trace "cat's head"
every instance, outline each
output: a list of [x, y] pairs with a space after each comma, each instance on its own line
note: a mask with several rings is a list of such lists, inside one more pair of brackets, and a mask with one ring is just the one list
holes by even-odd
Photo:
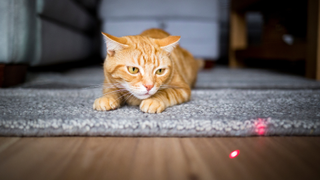
[[170, 54], [177, 45], [180, 38], [180, 36], [171, 36], [161, 39], [155, 39], [143, 36], [127, 36], [119, 38], [105, 33], [103, 33], [106, 41], [107, 49], [107, 56], [105, 65], [105, 69], [113, 78], [116, 82], [116, 86], [120, 88], [125, 89], [139, 99], [146, 99], [153, 95], [161, 88], [167, 87], [166, 85], [170, 80], [172, 76], [173, 61], [170, 58]]

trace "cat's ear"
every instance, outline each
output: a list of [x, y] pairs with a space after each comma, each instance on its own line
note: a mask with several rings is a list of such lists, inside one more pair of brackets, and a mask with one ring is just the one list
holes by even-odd
[[106, 33], [102, 32], [103, 35], [106, 43], [107, 50], [107, 54], [111, 56], [113, 56], [117, 50], [122, 50], [124, 48], [128, 47], [128, 45], [126, 45], [126, 40], [125, 38], [121, 38], [110, 35]]
[[180, 36], [168, 36], [168, 37], [161, 39], [157, 39], [157, 43], [160, 47], [160, 48], [169, 53], [171, 53], [176, 46], [177, 46], [180, 39]]

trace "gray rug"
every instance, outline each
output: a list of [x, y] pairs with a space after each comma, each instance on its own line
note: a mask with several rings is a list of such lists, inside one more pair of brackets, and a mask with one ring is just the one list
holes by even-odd
[[199, 80], [196, 89], [192, 91], [192, 98], [190, 102], [167, 108], [162, 114], [147, 114], [140, 111], [138, 107], [126, 106], [116, 110], [105, 112], [93, 111], [92, 106], [95, 98], [101, 95], [100, 85], [103, 80], [103, 74], [99, 66], [90, 68], [80, 69], [63, 73], [45, 73], [29, 74], [27, 82], [19, 87], [8, 89], [0, 89], [0, 135], [5, 136], [61, 136], [65, 135], [102, 136], [223, 136], [288, 135], [320, 135], [320, 95], [319, 82], [308, 80], [303, 78], [264, 71], [252, 70], [231, 70], [224, 68], [217, 68], [212, 71], [203, 72], [199, 73]]
[[97, 112], [92, 109], [93, 100], [100, 95], [100, 89], [72, 90], [38, 90], [16, 89], [6, 89], [0, 91], [0, 114], [1, 118], [0, 125], [0, 134], [10, 136], [44, 136], [67, 135], [122, 136], [241, 136], [264, 135], [320, 135], [320, 90], [205, 90], [193, 90], [191, 102], [167, 108], [162, 114], [147, 114], [140, 111], [138, 107], [126, 106], [116, 110], [105, 112]]
[[309, 79], [303, 77], [276, 72], [268, 70], [254, 69], [231, 69], [223, 67], [219, 67], [209, 71], [203, 71], [199, 73], [199, 77], [195, 88], [205, 89], [219, 89], [223, 88], [232, 89], [294, 89], [320, 89], [320, 82]]

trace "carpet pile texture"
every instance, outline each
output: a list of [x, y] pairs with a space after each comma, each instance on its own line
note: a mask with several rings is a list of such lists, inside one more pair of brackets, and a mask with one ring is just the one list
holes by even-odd
[[103, 79], [102, 67], [90, 67], [61, 73], [37, 73], [29, 74], [27, 82], [19, 87], [7, 89], [0, 89], [0, 135], [5, 136], [61, 136], [65, 135], [88, 136], [180, 136], [184, 137], [201, 136], [253, 136], [258, 135], [262, 136], [277, 135], [320, 135], [320, 83], [295, 76], [281, 74], [269, 71], [254, 70], [250, 69], [234, 70], [219, 67], [209, 71], [204, 71], [199, 74], [199, 80], [195, 88], [192, 92], [192, 98], [190, 102], [167, 108], [162, 114], [149, 114], [141, 112], [138, 106], [124, 106], [116, 110], [104, 112], [94, 111], [92, 105], [95, 99], [101, 96], [101, 86]]

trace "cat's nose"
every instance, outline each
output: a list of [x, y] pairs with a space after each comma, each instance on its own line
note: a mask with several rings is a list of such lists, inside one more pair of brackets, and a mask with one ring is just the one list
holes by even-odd
[[144, 85], [146, 87], [147, 91], [149, 91], [154, 87], [153, 83], [152, 85], [146, 85], [148, 84]]

